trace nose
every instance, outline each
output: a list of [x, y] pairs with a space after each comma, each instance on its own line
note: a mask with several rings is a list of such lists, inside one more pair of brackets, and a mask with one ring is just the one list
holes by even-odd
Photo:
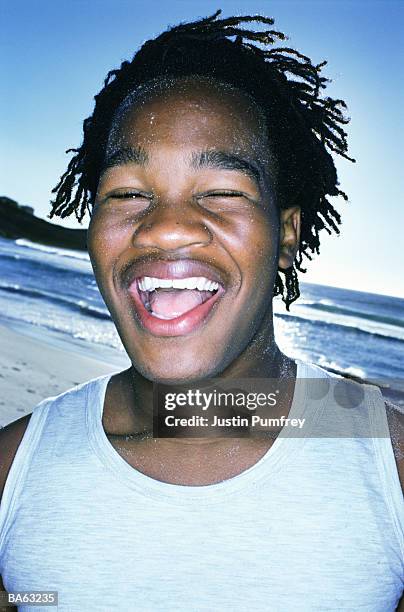
[[155, 248], [168, 251], [171, 251], [192, 246], [206, 246], [211, 243], [213, 237], [211, 232], [207, 225], [205, 224], [201, 215], [192, 205], [180, 204], [174, 205], [160, 202], [156, 206], [143, 220], [137, 227], [132, 238], [133, 245], [138, 248]]

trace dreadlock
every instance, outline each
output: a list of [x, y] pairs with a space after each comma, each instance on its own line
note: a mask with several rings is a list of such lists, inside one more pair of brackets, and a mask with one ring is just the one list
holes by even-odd
[[[342, 126], [350, 121], [344, 116], [345, 102], [320, 95], [329, 80], [320, 75], [325, 62], [314, 65], [308, 57], [291, 48], [273, 45], [287, 39], [283, 33], [268, 28], [274, 24], [274, 20], [260, 15], [231, 17], [219, 19], [219, 9], [212, 16], [189, 23], [180, 24], [145, 42], [130, 62], [125, 60], [119, 68], [109, 72], [104, 82], [104, 86], [96, 96], [93, 114], [83, 122], [83, 144], [77, 149], [68, 149], [74, 154], [54, 191], [55, 195], [50, 216], [66, 217], [74, 213], [80, 223], [88, 210], [91, 215], [108, 139], [115, 113], [127, 96], [152, 80], [198, 76], [212, 78], [231, 85], [252, 96], [265, 115], [272, 148], [278, 161], [276, 200], [279, 208], [288, 208], [297, 202], [301, 209], [301, 238], [294, 264], [284, 272], [284, 282], [278, 271], [274, 291], [275, 296], [280, 294], [287, 307], [300, 296], [297, 270], [304, 273], [303, 258], [312, 259], [313, 254], [318, 254], [320, 245], [319, 233], [322, 229], [339, 234], [340, 216], [328, 200], [329, 196], [341, 196], [347, 201], [347, 195], [339, 189], [336, 169], [330, 151], [352, 161], [347, 154], [347, 135]], [[264, 30], [246, 29], [245, 24], [259, 24]]]

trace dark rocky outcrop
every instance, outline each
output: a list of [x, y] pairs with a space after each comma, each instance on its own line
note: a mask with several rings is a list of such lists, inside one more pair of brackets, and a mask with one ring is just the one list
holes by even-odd
[[0, 196], [0, 236], [13, 239], [19, 238], [23, 238], [46, 245], [70, 249], [86, 250], [86, 230], [79, 230], [67, 228], [53, 224], [34, 216], [32, 207], [20, 205], [15, 201], [5, 196]]

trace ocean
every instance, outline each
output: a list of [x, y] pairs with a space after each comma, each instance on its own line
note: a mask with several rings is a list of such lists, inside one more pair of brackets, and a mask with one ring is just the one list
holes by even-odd
[[[379, 384], [386, 396], [396, 403], [404, 404], [404, 299], [326, 286], [301, 283], [301, 297], [287, 313], [280, 299], [274, 299], [276, 341], [281, 349], [291, 357], [307, 360], [338, 373]], [[37, 332], [44, 328], [62, 335], [66, 339], [92, 344], [98, 354], [114, 351], [123, 353], [123, 348], [95, 282], [87, 253], [44, 246], [21, 239], [15, 241], [0, 238], [0, 321], [6, 324], [22, 324], [34, 326]]]

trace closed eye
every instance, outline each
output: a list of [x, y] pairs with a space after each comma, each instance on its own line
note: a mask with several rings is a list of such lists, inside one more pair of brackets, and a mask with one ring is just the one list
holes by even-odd
[[151, 194], [147, 194], [143, 192], [137, 192], [127, 191], [129, 192], [124, 192], [112, 193], [107, 195], [107, 198], [114, 199], [118, 199], [122, 200], [129, 199], [134, 199], [141, 198], [150, 199], [152, 198]]
[[98, 202], [104, 206], [118, 207], [121, 208], [121, 205], [126, 206], [136, 207], [137, 210], [141, 208], [142, 210], [149, 207], [149, 206], [153, 201], [153, 194], [141, 191], [129, 189], [124, 189], [120, 190], [113, 190], [99, 195]]
[[208, 192], [201, 194], [198, 195], [198, 198], [207, 197], [247, 197], [245, 193], [233, 191], [219, 191], [217, 192]]
[[224, 211], [225, 212], [242, 212], [240, 211], [251, 207], [251, 205], [257, 204], [257, 200], [244, 192], [229, 190], [222, 190], [220, 191], [212, 191], [201, 193], [196, 196], [196, 199], [201, 206], [214, 212]]
[[109, 210], [114, 210], [118, 213], [123, 210], [129, 210], [133, 213], [143, 213], [153, 202], [153, 194], [135, 190], [122, 188], [121, 190], [112, 190], [103, 194], [99, 194], [96, 200], [96, 209], [100, 206]]

